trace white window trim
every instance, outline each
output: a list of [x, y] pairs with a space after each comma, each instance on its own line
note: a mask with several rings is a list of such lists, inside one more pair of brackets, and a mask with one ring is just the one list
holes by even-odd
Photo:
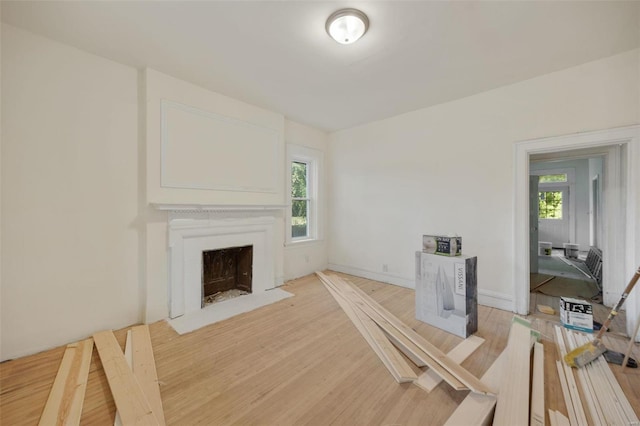
[[[322, 235], [321, 230], [322, 219], [320, 206], [322, 205], [321, 190], [321, 178], [323, 171], [323, 154], [321, 151], [299, 145], [287, 144], [286, 150], [287, 154], [287, 167], [286, 190], [288, 207], [286, 211], [285, 244], [290, 245], [313, 242], [321, 239]], [[310, 199], [308, 213], [308, 229], [309, 235], [306, 237], [292, 238], [291, 234], [292, 220], [291, 213], [292, 200], [291, 193], [291, 165], [294, 161], [306, 163], [308, 167], [307, 171], [308, 175], [308, 196]]]

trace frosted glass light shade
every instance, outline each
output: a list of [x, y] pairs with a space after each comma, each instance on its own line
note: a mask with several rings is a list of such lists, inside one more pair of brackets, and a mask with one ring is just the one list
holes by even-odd
[[332, 14], [328, 19], [326, 23], [326, 31], [333, 39], [342, 44], [350, 44], [356, 41], [364, 35], [367, 30], [369, 25], [369, 21], [366, 15], [362, 12], [356, 9], [341, 9]]

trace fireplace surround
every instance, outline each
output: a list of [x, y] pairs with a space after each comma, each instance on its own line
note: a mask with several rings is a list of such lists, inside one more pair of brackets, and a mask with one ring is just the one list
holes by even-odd
[[[202, 293], [203, 253], [209, 251], [235, 247], [252, 246], [252, 294], [259, 294], [275, 287], [274, 260], [274, 229], [275, 219], [273, 211], [282, 207], [266, 208], [240, 208], [234, 209], [228, 207], [203, 211], [199, 209], [169, 210], [169, 317], [174, 318], [202, 309]], [[215, 308], [213, 304], [203, 309]]]

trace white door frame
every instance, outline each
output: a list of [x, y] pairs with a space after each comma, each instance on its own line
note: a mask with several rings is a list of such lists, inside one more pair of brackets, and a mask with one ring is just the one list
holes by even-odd
[[[529, 312], [529, 165], [530, 155], [559, 152], [578, 149], [617, 145], [626, 153], [621, 158], [608, 154], [605, 162], [603, 200], [603, 220], [608, 221], [603, 238], [603, 283], [610, 288], [604, 288], [604, 303], [611, 306], [617, 301], [616, 294], [619, 295], [640, 262], [640, 237], [637, 226], [638, 216], [637, 204], [640, 195], [640, 126], [625, 127], [517, 142], [514, 146], [515, 180], [514, 195], [515, 200], [514, 217], [514, 243], [515, 259], [513, 271], [514, 311], [525, 316]], [[636, 290], [627, 300], [627, 331], [632, 332], [640, 309], [640, 291]], [[620, 209], [625, 200], [627, 205]], [[621, 187], [625, 187], [625, 191], [620, 191]]]

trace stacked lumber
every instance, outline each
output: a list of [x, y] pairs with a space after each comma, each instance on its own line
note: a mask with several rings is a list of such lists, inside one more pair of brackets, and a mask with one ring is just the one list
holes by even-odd
[[[640, 422], [604, 357], [599, 357], [595, 360], [580, 368], [572, 369], [563, 362], [558, 361], [558, 370], [569, 417], [570, 425], [592, 424], [597, 425], [639, 425]], [[555, 325], [555, 336], [559, 354], [562, 359], [566, 353], [588, 342], [593, 337], [569, 330]]]
[[124, 355], [111, 330], [95, 333], [91, 339], [68, 345], [40, 420], [40, 425], [79, 425], [93, 347], [95, 343], [117, 409], [115, 425], [164, 425], [165, 422], [148, 326], [143, 325], [134, 327], [127, 333], [127, 342]]
[[504, 373], [500, 387], [494, 420], [494, 424], [499, 426], [524, 425], [529, 422], [530, 385], [531, 351], [529, 344], [531, 332], [530, 322], [515, 316], [511, 326], [507, 348], [507, 367]]
[[[522, 318], [514, 317], [511, 328], [507, 346], [481, 378], [484, 383], [499, 390], [497, 396], [487, 395], [469, 394], [446, 421], [445, 426], [503, 424], [507, 425], [528, 424], [531, 416], [531, 425], [544, 425], [544, 390], [542, 345], [536, 343], [540, 336], [538, 332], [530, 328], [530, 323]], [[533, 386], [530, 400], [529, 396], [530, 371], [527, 365], [534, 344], [538, 345], [533, 364]]]
[[[438, 384], [440, 378], [457, 390], [470, 390], [475, 393], [486, 395], [494, 394], [494, 391], [466, 370], [455, 360], [440, 350], [376, 302], [359, 288], [336, 275], [326, 275], [320, 272], [316, 272], [321, 281], [343, 309], [395, 379], [399, 382], [418, 382], [420, 387], [427, 390]], [[456, 358], [466, 357], [470, 347], [476, 347], [481, 341], [474, 339], [456, 352], [461, 352]], [[426, 368], [420, 375], [420, 381], [413, 367], [408, 363], [407, 358], [417, 367]], [[422, 374], [429, 374], [432, 378], [422, 377]], [[433, 379], [434, 374], [438, 379]]]

